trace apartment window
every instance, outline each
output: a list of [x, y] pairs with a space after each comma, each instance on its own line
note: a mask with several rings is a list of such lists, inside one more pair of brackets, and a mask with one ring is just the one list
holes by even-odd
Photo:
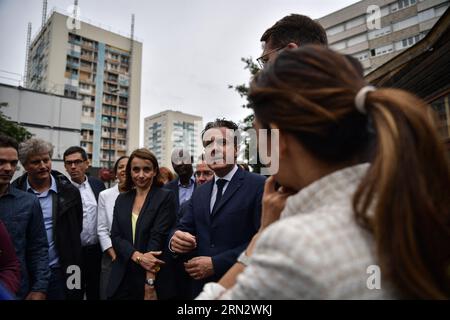
[[403, 39], [404, 40], [399, 41], [395, 44], [395, 48], [396, 50], [400, 50], [411, 46], [418, 42], [419, 41], [423, 38], [423, 35], [419, 34], [417, 35]]
[[343, 41], [330, 45], [330, 48], [337, 51], [340, 50], [342, 50], [346, 48], [346, 44], [345, 41]]
[[341, 24], [339, 25], [338, 25], [326, 30], [327, 35], [330, 36], [337, 34], [344, 31], [344, 26], [345, 25]]
[[369, 40], [376, 39], [374, 38], [380, 37], [387, 34], [391, 33], [391, 26], [388, 26], [380, 29], [376, 29], [369, 32], [368, 35]]
[[418, 16], [414, 16], [409, 18], [398, 22], [393, 24], [393, 30], [394, 32], [397, 31], [407, 28], [414, 25], [418, 24], [419, 21]]
[[356, 27], [360, 25], [363, 25], [366, 21], [366, 20], [365, 16], [361, 16], [346, 22], [345, 27], [346, 30], [348, 30], [352, 28]]
[[367, 41], [367, 36], [365, 34], [350, 38], [347, 42], [347, 47], [350, 47], [363, 42]]
[[416, 4], [416, 0], [399, 0], [398, 3], [398, 8], [401, 9], [406, 8], [415, 4]]
[[420, 22], [426, 21], [431, 19], [435, 17], [435, 9], [433, 8], [418, 13], [419, 21]]
[[369, 57], [369, 51], [363, 51], [365, 52], [358, 53], [353, 55], [353, 57], [354, 57], [360, 61], [363, 61], [368, 59]]
[[372, 57], [379, 56], [387, 54], [394, 51], [394, 46], [393, 44], [389, 44], [389, 45], [384, 46], [374, 49], [371, 50], [371, 55]]

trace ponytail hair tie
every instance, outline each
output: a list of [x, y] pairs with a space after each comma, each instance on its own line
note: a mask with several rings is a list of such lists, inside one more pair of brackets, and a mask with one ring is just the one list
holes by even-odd
[[376, 88], [373, 86], [363, 86], [356, 95], [355, 98], [355, 104], [356, 108], [360, 113], [364, 114], [368, 113], [367, 112], [365, 105], [366, 97], [368, 92], [376, 91]]

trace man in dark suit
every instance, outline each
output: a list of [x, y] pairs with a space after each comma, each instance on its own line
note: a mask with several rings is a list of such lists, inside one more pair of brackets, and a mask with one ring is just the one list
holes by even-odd
[[183, 215], [169, 243], [170, 250], [179, 254], [189, 253], [196, 249], [197, 255], [185, 263], [185, 269], [194, 280], [193, 297], [199, 293], [206, 282], [218, 281], [222, 276], [235, 262], [240, 253], [244, 250], [260, 226], [261, 206], [265, 177], [241, 170], [236, 164], [237, 152], [237, 139], [234, 134], [237, 129], [237, 125], [230, 121], [218, 119], [216, 121], [208, 123], [202, 133], [203, 144], [205, 148], [206, 163], [214, 172], [214, 179], [198, 187], [184, 209]]
[[[177, 148], [172, 151], [171, 160], [174, 170], [178, 176], [178, 178], [164, 185], [164, 188], [170, 190], [174, 193], [174, 197], [176, 201], [176, 209], [177, 217], [175, 222], [173, 228], [177, 225], [181, 217], [183, 207], [186, 206], [192, 195], [196, 187], [196, 182], [193, 176], [193, 158], [187, 150]], [[183, 300], [190, 299], [192, 296], [192, 288], [191, 279], [184, 269], [184, 262], [191, 257], [187, 255], [172, 255], [165, 247], [162, 258], [166, 262], [165, 269], [170, 270], [173, 275], [172, 292], [172, 299]]]
[[79, 300], [83, 297], [80, 287], [80, 267], [82, 267], [82, 253], [80, 235], [83, 225], [83, 214], [82, 201], [79, 190], [61, 173], [52, 169], [53, 145], [41, 139], [33, 138], [21, 143], [19, 147], [19, 160], [27, 172], [14, 181], [12, 186], [29, 193], [38, 199], [41, 207], [48, 244], [48, 260], [50, 271], [50, 277], [48, 281], [47, 300]]
[[173, 180], [165, 185], [164, 188], [168, 189], [173, 191], [176, 199], [177, 205], [176, 207], [177, 217], [180, 210], [180, 206], [191, 198], [192, 194], [196, 187], [196, 183], [193, 174], [193, 164], [192, 166], [193, 159], [188, 150], [180, 149], [175, 149], [172, 153], [171, 159], [174, 170], [178, 176], [178, 178]]
[[82, 275], [82, 285], [85, 291], [87, 300], [99, 300], [99, 286], [101, 267], [101, 252], [97, 232], [97, 204], [99, 193], [105, 189], [104, 183], [95, 177], [87, 177], [86, 172], [89, 167], [89, 162], [85, 150], [78, 146], [72, 146], [65, 151], [63, 156], [65, 168], [71, 178], [72, 184], [77, 187], [81, 194], [83, 209], [83, 229], [81, 233], [81, 239], [83, 260]]

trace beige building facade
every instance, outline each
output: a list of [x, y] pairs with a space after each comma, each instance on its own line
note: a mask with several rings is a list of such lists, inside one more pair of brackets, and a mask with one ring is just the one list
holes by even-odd
[[439, 19], [449, 6], [450, 1], [446, 0], [363, 0], [318, 19], [318, 22], [326, 29], [330, 47], [342, 53], [351, 55], [358, 59], [363, 66], [365, 74], [370, 73], [406, 49], [423, 39], [428, 32]]
[[202, 117], [188, 114], [177, 111], [168, 110], [145, 118], [144, 123], [144, 146], [152, 151], [157, 158], [160, 166], [165, 166], [172, 169], [171, 160], [171, 154], [174, 149], [179, 148], [187, 149], [194, 158], [194, 163], [200, 155], [203, 149], [200, 136], [203, 128], [203, 122]]
[[139, 147], [142, 43], [125, 36], [108, 31], [82, 21], [75, 22], [72, 18], [54, 11], [30, 45], [26, 86], [32, 89], [79, 99], [82, 101], [80, 145], [87, 151], [93, 167], [111, 167], [116, 158], [129, 153]]

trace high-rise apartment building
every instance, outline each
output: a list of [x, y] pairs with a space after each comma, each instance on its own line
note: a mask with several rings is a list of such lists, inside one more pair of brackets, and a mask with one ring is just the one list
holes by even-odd
[[344, 54], [352, 55], [362, 63], [366, 74], [374, 70], [404, 50], [421, 40], [434, 25], [449, 6], [450, 1], [446, 0], [363, 0], [318, 19], [319, 23], [326, 29], [330, 47]]
[[182, 148], [187, 149], [194, 158], [194, 163], [200, 155], [202, 151], [201, 137], [200, 136], [203, 125], [202, 117], [197, 116], [175, 111], [168, 110], [145, 118], [144, 125], [144, 146], [148, 148], [154, 153], [158, 160], [159, 165], [171, 168], [171, 153], [176, 148]]
[[126, 154], [139, 146], [140, 102], [142, 43], [133, 39], [84, 22], [74, 23], [72, 18], [54, 11], [30, 45], [26, 87], [34, 89], [80, 99], [82, 103], [81, 130], [81, 146], [85, 148], [94, 167], [110, 167], [116, 158]]

